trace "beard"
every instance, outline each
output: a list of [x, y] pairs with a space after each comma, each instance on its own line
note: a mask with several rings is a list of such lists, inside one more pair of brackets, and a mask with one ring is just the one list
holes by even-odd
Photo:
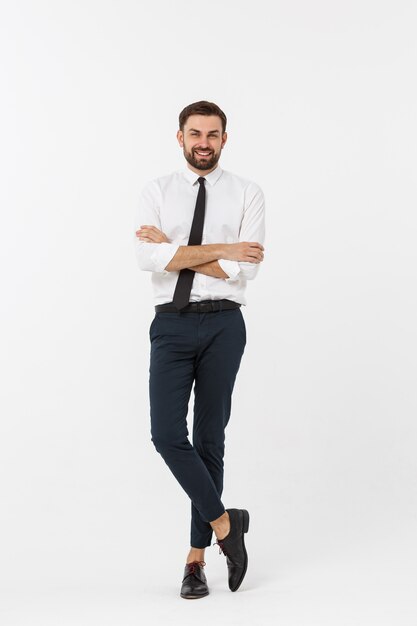
[[214, 151], [209, 156], [204, 158], [200, 156], [193, 150], [189, 153], [184, 146], [183, 151], [184, 156], [187, 162], [195, 168], [202, 170], [207, 170], [211, 169], [216, 165], [219, 160], [220, 156], [220, 151], [217, 155]]

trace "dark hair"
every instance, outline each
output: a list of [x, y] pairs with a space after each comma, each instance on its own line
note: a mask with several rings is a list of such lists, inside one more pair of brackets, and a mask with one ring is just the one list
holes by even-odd
[[215, 103], [202, 100], [191, 104], [185, 107], [181, 112], [179, 116], [179, 127], [182, 132], [184, 130], [184, 126], [189, 116], [196, 114], [209, 116], [210, 115], [216, 115], [221, 118], [222, 126], [222, 133], [224, 133], [226, 129], [227, 119], [225, 114]]

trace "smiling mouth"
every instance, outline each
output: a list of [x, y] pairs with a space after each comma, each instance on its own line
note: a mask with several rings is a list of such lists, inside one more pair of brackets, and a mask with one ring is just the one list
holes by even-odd
[[206, 158], [210, 156], [211, 154], [211, 152], [203, 152], [195, 151], [196, 154], [201, 157]]

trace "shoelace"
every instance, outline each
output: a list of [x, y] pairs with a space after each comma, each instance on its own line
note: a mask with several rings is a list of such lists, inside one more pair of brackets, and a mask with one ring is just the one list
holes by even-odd
[[215, 544], [212, 545], [218, 545], [219, 547], [219, 554], [223, 553], [225, 556], [229, 556], [228, 555], [224, 548], [224, 542], [220, 540], [213, 543]]
[[194, 561], [190, 563], [188, 563], [186, 564], [188, 568], [188, 574], [194, 574], [196, 570], [196, 565], [199, 565], [203, 567], [207, 564], [203, 561]]

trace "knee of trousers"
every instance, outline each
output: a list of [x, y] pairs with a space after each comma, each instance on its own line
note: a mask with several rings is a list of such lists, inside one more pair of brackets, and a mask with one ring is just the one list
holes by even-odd
[[157, 452], [161, 454], [164, 457], [168, 457], [172, 454], [180, 450], [184, 450], [190, 448], [190, 444], [188, 440], [180, 439], [176, 437], [172, 437], [170, 438], [165, 435], [164, 436], [153, 434], [151, 434], [151, 440]]
[[193, 441], [193, 445], [201, 457], [210, 461], [217, 463], [222, 466], [225, 450], [225, 444], [224, 435], [216, 441], [209, 440], [202, 438], [198, 437], [194, 437]]

